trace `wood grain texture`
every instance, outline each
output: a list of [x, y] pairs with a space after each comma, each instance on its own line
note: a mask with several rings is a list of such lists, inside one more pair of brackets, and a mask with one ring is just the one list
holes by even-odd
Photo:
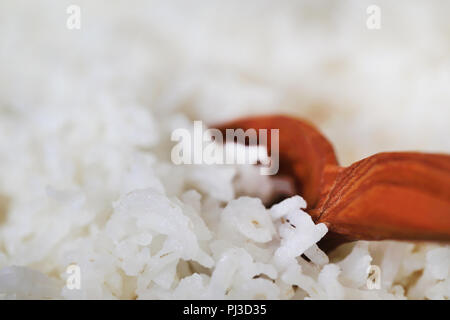
[[332, 231], [357, 239], [375, 240], [384, 239], [435, 240], [450, 240], [450, 156], [437, 154], [415, 153], [394, 153], [380, 153], [357, 162], [339, 172], [333, 185], [327, 196], [322, 198], [315, 210], [319, 217], [317, 221], [327, 223]]

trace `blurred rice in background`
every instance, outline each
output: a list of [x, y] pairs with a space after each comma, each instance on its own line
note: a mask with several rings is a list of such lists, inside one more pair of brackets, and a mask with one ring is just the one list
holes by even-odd
[[[85, 104], [94, 109], [97, 100], [108, 97], [113, 89], [116, 104], [141, 103], [160, 116], [175, 110], [188, 113], [191, 118], [215, 122], [243, 115], [277, 112], [285, 112], [307, 118], [322, 129], [335, 145], [340, 159], [345, 164], [379, 151], [404, 150], [450, 151], [450, 26], [447, 15], [450, 5], [447, 1], [210, 1], [75, 1], [82, 11], [82, 29], [69, 31], [66, 27], [66, 7], [74, 1], [40, 1], [32, 3], [28, 1], [5, 1], [1, 3], [0, 31], [2, 71], [0, 75], [0, 107], [2, 112], [40, 113], [49, 108], [76, 108]], [[377, 4], [381, 10], [381, 30], [369, 30], [366, 26], [367, 6]]]

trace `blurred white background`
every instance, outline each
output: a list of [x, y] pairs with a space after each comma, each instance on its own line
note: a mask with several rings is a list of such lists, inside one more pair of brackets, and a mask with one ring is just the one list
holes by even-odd
[[[321, 128], [334, 144], [339, 157], [345, 165], [378, 151], [395, 150], [420, 150], [450, 152], [450, 42], [449, 1], [365, 1], [255, 1], [156, 1], [6, 0], [0, 2], [0, 126], [2, 151], [11, 150], [15, 133], [34, 130], [24, 118], [40, 119], [56, 126], [66, 112], [75, 112], [87, 118], [92, 110], [102, 107], [138, 104], [151, 109], [155, 119], [163, 119], [167, 113], [179, 112], [197, 120], [216, 122], [244, 115], [274, 112], [286, 112], [307, 118]], [[373, 3], [381, 8], [381, 30], [370, 30], [366, 27], [367, 7]], [[68, 30], [66, 9], [71, 3], [81, 7], [81, 30]], [[81, 120], [71, 125], [88, 126]]]

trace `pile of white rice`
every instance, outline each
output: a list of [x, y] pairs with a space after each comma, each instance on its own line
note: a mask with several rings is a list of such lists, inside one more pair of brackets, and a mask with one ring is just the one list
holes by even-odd
[[[193, 127], [193, 120], [215, 122], [244, 115], [283, 111], [308, 118], [321, 127], [334, 143], [343, 164], [382, 150], [418, 149], [450, 153], [450, 118], [449, 63], [450, 31], [447, 20], [449, 1], [377, 1], [382, 11], [382, 30], [370, 31], [365, 26], [367, 1], [137, 1], [17, 1], [0, 2], [0, 298], [175, 299], [447, 299], [450, 295], [450, 247], [440, 244], [385, 242], [359, 242], [342, 247], [328, 256], [315, 245], [327, 232], [326, 225], [316, 225], [302, 209], [307, 205], [299, 195], [288, 199], [267, 210], [263, 204], [273, 193], [272, 181], [253, 166], [174, 165], [170, 160], [172, 129]], [[82, 11], [82, 29], [69, 31], [66, 27], [67, 5], [78, 4]], [[69, 266], [80, 267], [80, 289], [67, 287]], [[374, 288], [368, 273], [376, 266], [380, 271], [380, 286]]]

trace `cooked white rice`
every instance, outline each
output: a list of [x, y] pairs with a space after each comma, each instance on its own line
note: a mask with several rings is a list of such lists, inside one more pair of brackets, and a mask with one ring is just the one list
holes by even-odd
[[[321, 127], [333, 142], [344, 165], [381, 150], [417, 149], [450, 152], [450, 112], [448, 1], [377, 1], [382, 11], [382, 30], [370, 31], [365, 28], [366, 10], [371, 1], [113, 1], [77, 1], [82, 11], [82, 30], [66, 30], [66, 8], [72, 1], [0, 1], [0, 298], [170, 299], [447, 299], [450, 295], [450, 247], [438, 244], [362, 241], [342, 247], [328, 256], [315, 245], [327, 232], [326, 225], [316, 225], [302, 209], [307, 205], [299, 195], [266, 210], [263, 203], [273, 193], [273, 182], [252, 166], [175, 166], [170, 160], [172, 129], [191, 128], [193, 119], [215, 122], [244, 115], [283, 111], [308, 118]], [[80, 267], [80, 289], [67, 287], [69, 266]], [[380, 287], [372, 288], [368, 270], [372, 267], [380, 269]]]

